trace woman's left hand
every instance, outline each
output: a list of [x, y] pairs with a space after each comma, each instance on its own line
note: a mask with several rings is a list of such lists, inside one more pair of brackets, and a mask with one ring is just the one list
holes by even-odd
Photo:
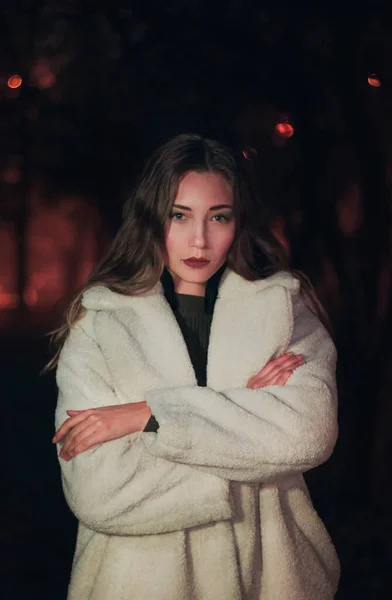
[[52, 441], [58, 444], [65, 436], [65, 440], [59, 455], [60, 457], [67, 461], [94, 446], [112, 440], [117, 439], [144, 429], [151, 415], [151, 411], [146, 402], [139, 402], [120, 405], [107, 406], [80, 411], [72, 410], [67, 411], [69, 417], [57, 431]]

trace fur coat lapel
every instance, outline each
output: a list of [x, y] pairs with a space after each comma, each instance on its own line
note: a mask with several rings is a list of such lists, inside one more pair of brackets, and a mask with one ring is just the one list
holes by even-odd
[[223, 280], [217, 301], [211, 328], [210, 342], [208, 352], [207, 381], [210, 388], [221, 391], [230, 387], [244, 387], [251, 376], [256, 373], [273, 357], [284, 351], [289, 342], [293, 326], [292, 303], [289, 288], [294, 291], [298, 289], [292, 279], [280, 274], [264, 280], [249, 283], [233, 273], [229, 273]]
[[[250, 377], [261, 369], [270, 358], [284, 351], [289, 341], [293, 323], [291, 293], [297, 293], [299, 286], [290, 275], [279, 273], [266, 279], [253, 282], [246, 281], [227, 268], [221, 280], [212, 322], [208, 353], [207, 376], [207, 385], [217, 391], [234, 387], [244, 386]], [[107, 331], [107, 318], [111, 321], [110, 326], [114, 335], [126, 339], [132, 360], [127, 360], [123, 366], [121, 376], [115, 379], [123, 382], [123, 391], [127, 390], [126, 401], [130, 402], [129, 389], [134, 390], [134, 401], [138, 401], [144, 392], [165, 387], [188, 385], [196, 385], [196, 378], [184, 340], [174, 315], [163, 293], [162, 284], [158, 283], [149, 293], [137, 297], [118, 294], [103, 287], [92, 288], [84, 294], [83, 305], [87, 308], [102, 313], [96, 317], [96, 330]], [[112, 369], [118, 369], [123, 361], [118, 360]], [[141, 380], [140, 374], [143, 370], [146, 376]], [[115, 390], [121, 397], [121, 390]]]

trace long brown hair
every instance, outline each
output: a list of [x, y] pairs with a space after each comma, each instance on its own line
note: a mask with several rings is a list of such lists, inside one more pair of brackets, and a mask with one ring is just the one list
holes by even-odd
[[[287, 255], [270, 230], [266, 208], [256, 195], [249, 176], [231, 149], [219, 142], [193, 134], [184, 134], [171, 139], [153, 154], [146, 165], [132, 195], [124, 206], [122, 224], [107, 253], [91, 273], [86, 282], [74, 297], [65, 313], [62, 325], [52, 333], [52, 341], [56, 349], [53, 357], [47, 365], [45, 371], [56, 366], [63, 345], [71, 327], [83, 316], [82, 298], [85, 291], [93, 286], [102, 285], [115, 292], [126, 295], [144, 294], [158, 283], [164, 267], [165, 241], [165, 227], [182, 178], [190, 171], [215, 173], [221, 175], [231, 186], [233, 193], [236, 236], [227, 256], [227, 264], [237, 274], [248, 280], [257, 280], [280, 270], [289, 270]], [[300, 273], [292, 272], [300, 281], [314, 311], [322, 317], [321, 308], [312, 289]]]

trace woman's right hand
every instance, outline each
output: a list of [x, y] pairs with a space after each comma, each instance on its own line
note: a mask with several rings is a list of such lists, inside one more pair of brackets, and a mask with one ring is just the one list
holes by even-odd
[[248, 381], [247, 388], [252, 389], [258, 389], [272, 385], [278, 385], [283, 386], [296, 369], [304, 364], [304, 359], [303, 355], [296, 355], [291, 352], [288, 352], [277, 358], [270, 361], [255, 375]]

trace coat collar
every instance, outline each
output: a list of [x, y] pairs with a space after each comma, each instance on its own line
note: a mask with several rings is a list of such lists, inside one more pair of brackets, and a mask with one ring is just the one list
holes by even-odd
[[[274, 286], [285, 288], [295, 295], [299, 290], [300, 285], [298, 280], [288, 272], [282, 271], [276, 273], [262, 280], [248, 281], [226, 266], [223, 273], [217, 273], [217, 279], [213, 281], [210, 288], [209, 309], [215, 304], [216, 298], [221, 298], [222, 300], [239, 299], [257, 294], [259, 292]], [[106, 286], [95, 286], [89, 289], [83, 294], [82, 304], [86, 309], [101, 310], [112, 310], [134, 306], [136, 302], [139, 303], [142, 298], [153, 296], [165, 297], [165, 291], [163, 283], [160, 280], [152, 289], [142, 295], [134, 296], [129, 296], [111, 291]]]

